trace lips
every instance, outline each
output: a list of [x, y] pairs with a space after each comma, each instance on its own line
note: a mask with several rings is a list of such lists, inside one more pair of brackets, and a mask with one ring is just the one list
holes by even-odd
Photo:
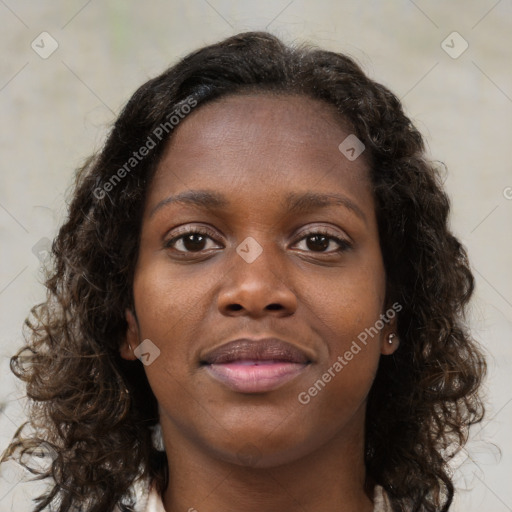
[[207, 353], [203, 358], [201, 362], [204, 364], [220, 364], [243, 360], [264, 361], [277, 361], [302, 364], [310, 362], [308, 355], [303, 351], [292, 345], [286, 342], [276, 338], [266, 338], [258, 340], [245, 338], [231, 341]]
[[201, 364], [210, 376], [232, 390], [244, 393], [260, 393], [276, 389], [288, 382], [304, 371], [312, 361], [312, 357], [305, 351], [287, 342], [276, 338], [252, 339], [245, 338], [231, 341], [206, 353], [201, 359]]

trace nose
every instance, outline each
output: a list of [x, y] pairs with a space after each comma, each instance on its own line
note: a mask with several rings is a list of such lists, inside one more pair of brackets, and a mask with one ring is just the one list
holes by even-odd
[[220, 312], [227, 316], [247, 316], [258, 318], [270, 314], [274, 316], [281, 317], [292, 315], [297, 310], [297, 298], [295, 293], [285, 281], [285, 273], [282, 267], [277, 264], [278, 258], [265, 248], [256, 260], [249, 263], [237, 254], [233, 254], [234, 260], [232, 267], [225, 277], [224, 282], [218, 296], [218, 307]]

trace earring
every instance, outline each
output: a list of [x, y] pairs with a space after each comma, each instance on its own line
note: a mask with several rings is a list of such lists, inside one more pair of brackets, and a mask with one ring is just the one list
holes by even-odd
[[396, 339], [396, 334], [392, 333], [391, 332], [388, 336], [388, 344], [392, 345], [394, 342], [395, 337]]

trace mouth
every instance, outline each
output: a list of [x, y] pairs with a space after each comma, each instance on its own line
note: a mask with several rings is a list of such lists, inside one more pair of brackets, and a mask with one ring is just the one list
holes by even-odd
[[258, 340], [245, 338], [232, 341], [221, 346], [207, 353], [201, 360], [201, 364], [211, 377], [234, 391], [245, 393], [260, 393], [277, 389], [304, 372], [313, 360], [307, 353], [291, 344], [275, 338], [267, 338]]

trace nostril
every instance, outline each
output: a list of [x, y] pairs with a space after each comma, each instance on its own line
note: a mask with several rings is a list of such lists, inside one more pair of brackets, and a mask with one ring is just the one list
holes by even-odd
[[267, 309], [272, 310], [277, 310], [282, 308], [283, 307], [279, 304], [271, 304], [267, 306]]
[[243, 308], [242, 307], [242, 306], [238, 304], [233, 304], [229, 306], [228, 309], [234, 311], [238, 311]]

